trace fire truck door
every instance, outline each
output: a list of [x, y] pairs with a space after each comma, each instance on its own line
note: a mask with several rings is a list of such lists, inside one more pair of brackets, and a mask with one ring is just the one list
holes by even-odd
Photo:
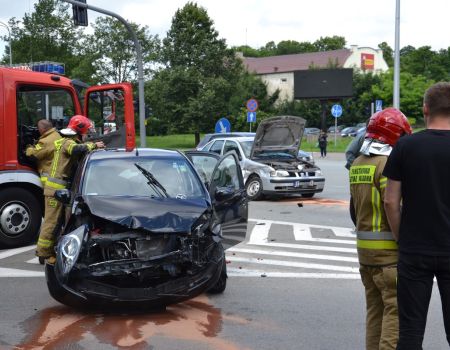
[[94, 122], [95, 132], [89, 135], [88, 139], [92, 141], [102, 140], [105, 144], [107, 148], [125, 148], [129, 150], [135, 149], [135, 138], [134, 115], [132, 87], [130, 83], [123, 83], [119, 84], [111, 84], [92, 87], [88, 88], [86, 92], [85, 103], [85, 115]]

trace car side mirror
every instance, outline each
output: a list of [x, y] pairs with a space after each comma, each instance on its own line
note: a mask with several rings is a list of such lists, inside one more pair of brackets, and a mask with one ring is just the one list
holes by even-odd
[[234, 195], [234, 189], [231, 187], [217, 187], [215, 191], [215, 199], [220, 202], [225, 201], [231, 199]]
[[63, 204], [69, 204], [71, 199], [71, 195], [69, 190], [67, 189], [60, 189], [55, 191], [54, 198]]

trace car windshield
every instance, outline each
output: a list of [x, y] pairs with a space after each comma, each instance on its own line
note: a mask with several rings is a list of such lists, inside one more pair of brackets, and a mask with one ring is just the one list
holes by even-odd
[[86, 170], [86, 174], [84, 178], [83, 194], [87, 195], [110, 196], [146, 196], [162, 198], [175, 198], [180, 200], [198, 198], [204, 196], [201, 185], [197, 177], [185, 159], [140, 157], [138, 158], [118, 159], [116, 158], [91, 161]]
[[244, 153], [246, 158], [250, 158], [250, 155], [253, 143], [253, 140], [248, 140], [250, 141], [239, 141], [239, 142]]

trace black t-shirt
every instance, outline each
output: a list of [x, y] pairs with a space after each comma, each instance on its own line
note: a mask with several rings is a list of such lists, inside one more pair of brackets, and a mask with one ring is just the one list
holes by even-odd
[[439, 256], [445, 255], [450, 257], [450, 130], [435, 130], [427, 129], [399, 139], [388, 159], [383, 175], [393, 180], [401, 181], [402, 201], [402, 208], [400, 229], [399, 248], [400, 252]]

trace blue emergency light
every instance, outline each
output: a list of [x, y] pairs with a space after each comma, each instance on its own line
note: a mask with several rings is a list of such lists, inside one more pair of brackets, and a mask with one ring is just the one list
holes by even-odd
[[31, 66], [31, 70], [37, 72], [42, 72], [54, 74], [64, 75], [65, 73], [65, 68], [64, 64], [60, 63], [52, 62], [39, 62], [37, 63], [33, 63]]

